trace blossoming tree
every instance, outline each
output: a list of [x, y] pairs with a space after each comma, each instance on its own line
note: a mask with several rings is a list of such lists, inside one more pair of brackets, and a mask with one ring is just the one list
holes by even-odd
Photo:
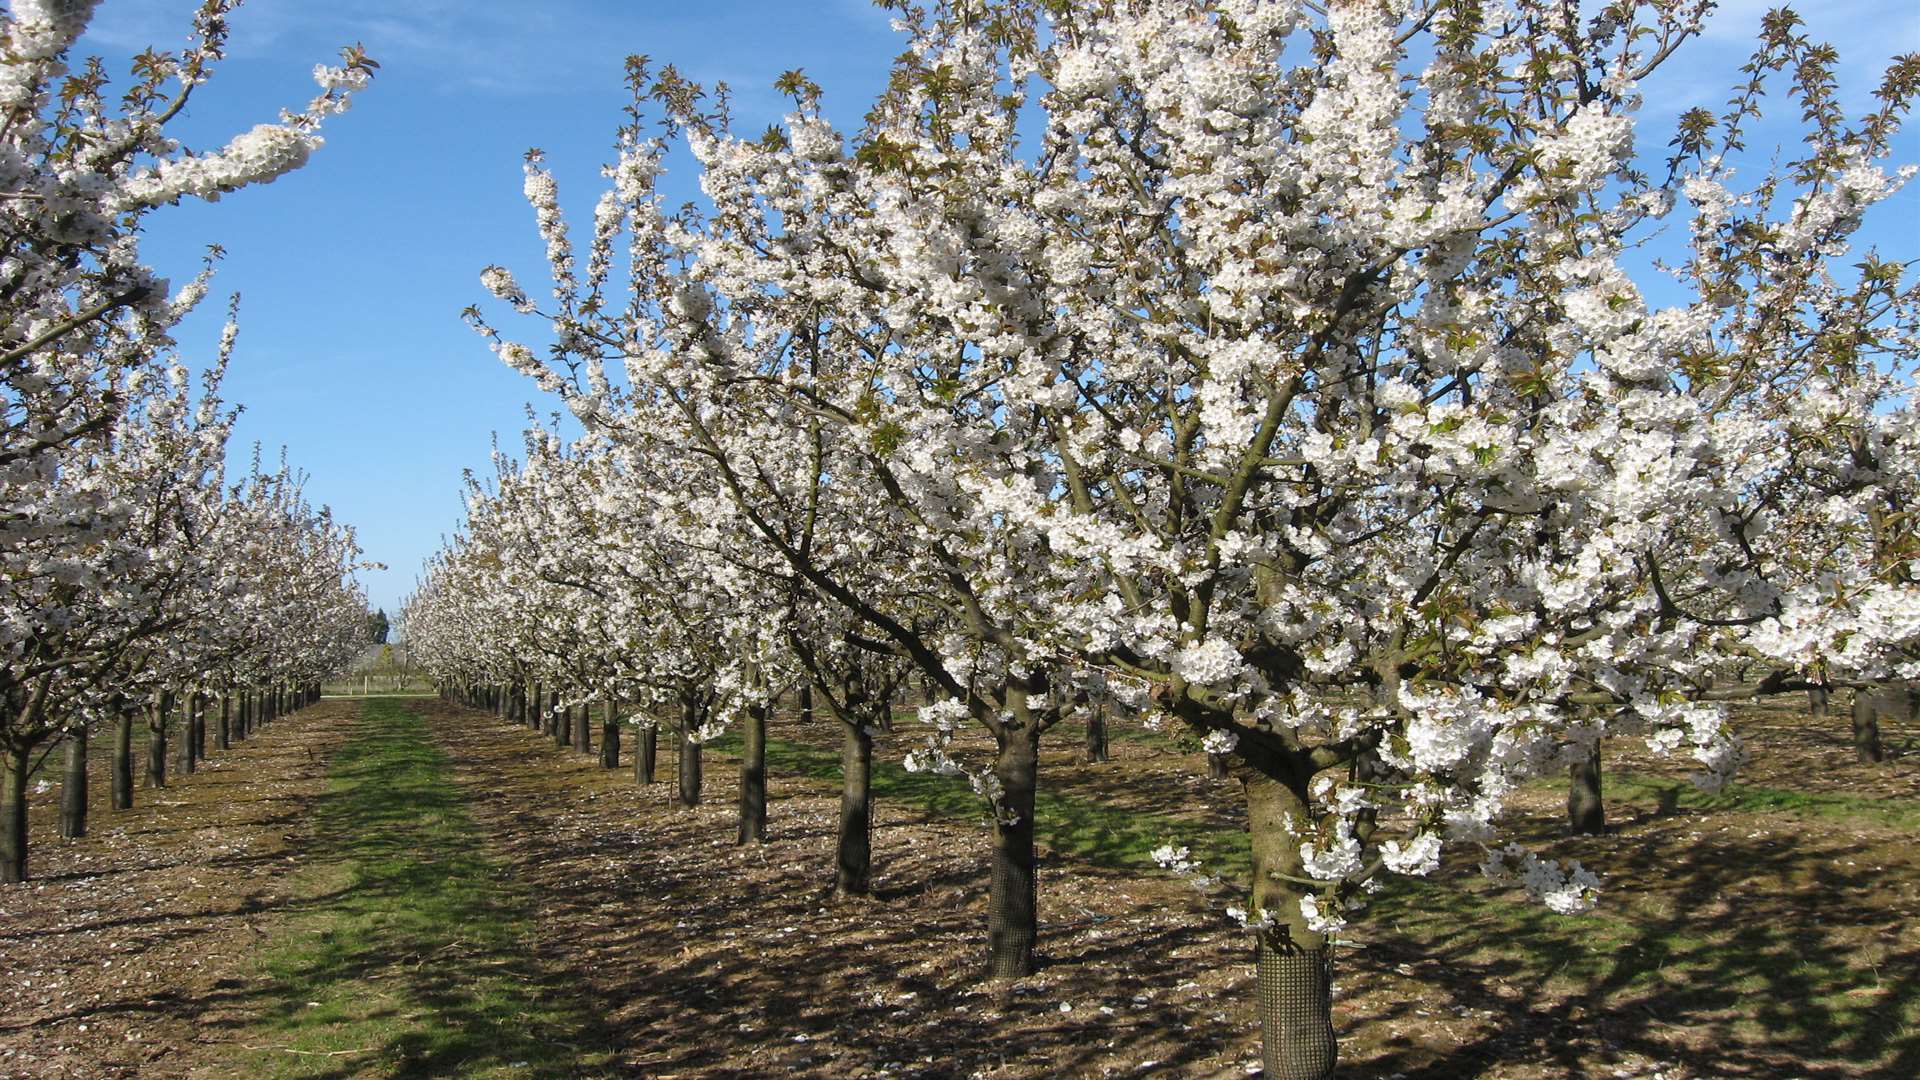
[[[1598, 879], [1500, 841], [1497, 816], [1516, 784], [1591, 756], [1607, 731], [1692, 753], [1703, 785], [1723, 783], [1742, 755], [1723, 723], [1726, 666], [1758, 655], [1790, 670], [1810, 647], [1865, 674], [1911, 673], [1910, 402], [1915, 293], [1895, 262], [1841, 263], [1865, 212], [1902, 182], [1879, 165], [1920, 78], [1920, 61], [1900, 60], [1857, 124], [1837, 112], [1827, 56], [1779, 13], [1727, 115], [1689, 112], [1665, 152], [1636, 143], [1640, 86], [1698, 32], [1707, 4], [1618, 2], [1584, 18], [1569, 4], [1161, 2], [897, 5], [911, 44], [860, 132], [836, 131], [804, 75], [782, 78], [797, 107], [785, 125], [751, 140], [729, 130], [724, 98], [634, 62], [635, 102], [581, 268], [539, 159], [527, 179], [552, 266], [550, 306], [495, 267], [483, 279], [499, 299], [546, 320], [556, 345], [546, 356], [494, 334], [502, 359], [562, 396], [600, 438], [701, 464], [750, 535], [814, 594], [918, 666], [952, 699], [927, 717], [975, 722], [995, 736], [994, 974], [1028, 971], [1033, 923], [1032, 799], [1037, 746], [1069, 688], [1091, 688], [1179, 719], [1239, 763], [1255, 859], [1251, 901], [1268, 1076], [1324, 1077], [1333, 1069], [1328, 942], [1388, 874], [1428, 875], [1453, 845], [1560, 912], [1590, 906]], [[1806, 158], [1739, 186], [1734, 169], [1769, 73], [1790, 68], [1809, 123]], [[708, 209], [667, 212], [653, 186], [674, 135], [697, 157]], [[1635, 253], [1650, 233], [1679, 220], [1688, 240], [1664, 278], [1642, 272]], [[639, 125], [648, 99], [662, 102], [668, 136], [649, 139]], [[880, 581], [833, 560], [848, 551], [894, 570]], [[902, 618], [918, 602], [949, 616], [930, 632]]]
[[[19, 880], [25, 873], [24, 783], [33, 750], [50, 737], [130, 707], [126, 682], [108, 689], [104, 679], [139, 680], [128, 661], [184, 656], [182, 641], [158, 642], [193, 620], [185, 613], [204, 603], [214, 557], [200, 547], [221, 501], [217, 467], [229, 421], [211, 387], [198, 404], [187, 397], [187, 374], [169, 354], [172, 330], [206, 293], [204, 273], [176, 291], [139, 260], [138, 231], [146, 215], [187, 195], [206, 199], [279, 177], [307, 161], [323, 119], [344, 110], [376, 66], [356, 49], [346, 50], [344, 65], [315, 69], [321, 92], [302, 110], [244, 132], [219, 149], [195, 154], [167, 132], [222, 57], [235, 0], [205, 0], [194, 13], [191, 44], [178, 55], [149, 50], [134, 59], [131, 84], [113, 93], [100, 60], [71, 65], [67, 56], [93, 15], [92, 0], [16, 0], [0, 19], [0, 553], [6, 662], [0, 669], [0, 754], [6, 765], [0, 880]], [[85, 775], [82, 747], [72, 767]]]

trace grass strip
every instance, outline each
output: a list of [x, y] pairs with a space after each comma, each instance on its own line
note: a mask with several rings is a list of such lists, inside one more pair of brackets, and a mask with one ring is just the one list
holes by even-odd
[[482, 850], [480, 832], [465, 812], [445, 756], [433, 742], [423, 720], [400, 699], [367, 699], [352, 735], [330, 761], [329, 790], [316, 809], [317, 833], [308, 868], [299, 876], [287, 928], [270, 939], [260, 961], [273, 986], [264, 1018], [240, 1039], [250, 1056], [240, 1063], [246, 1075], [271, 1077], [360, 1076], [572, 1076], [605, 1063], [605, 1056], [586, 1049], [585, 1008], [555, 991], [525, 948], [533, 910], [529, 899]]
[[1730, 784], [1717, 793], [1705, 793], [1687, 781], [1668, 779], [1621, 771], [1605, 776], [1605, 793], [1609, 801], [1617, 799], [1653, 803], [1662, 813], [1680, 809], [1743, 813], [1785, 813], [1803, 817], [1859, 820], [1897, 828], [1920, 830], [1920, 805], [1908, 800], [1796, 791], [1738, 783]]

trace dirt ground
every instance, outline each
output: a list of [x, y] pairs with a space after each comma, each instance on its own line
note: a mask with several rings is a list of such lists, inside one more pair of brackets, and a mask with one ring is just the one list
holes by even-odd
[[[829, 893], [836, 800], [828, 783], [772, 776], [768, 844], [735, 846], [734, 768], [710, 754], [705, 805], [689, 812], [668, 806], [669, 784], [635, 787], [630, 769], [608, 770], [533, 733], [426, 700], [419, 701], [495, 854], [540, 901], [534, 948], [545, 966], [572, 973], [624, 1075], [663, 1077], [1228, 1077], [1258, 1070], [1249, 947], [1211, 902], [1163, 874], [1114, 870], [1049, 853], [1041, 865], [1041, 972], [1009, 988], [983, 985], [987, 837], [981, 827], [882, 799], [875, 804], [875, 900], [837, 903]], [[1637, 796], [1611, 802], [1608, 838], [1561, 838], [1558, 792], [1545, 787], [1522, 798], [1521, 831], [1607, 875], [1606, 903], [1593, 921], [1545, 919], [1478, 885], [1470, 865], [1447, 871], [1462, 887], [1400, 898], [1356, 930], [1335, 976], [1344, 1078], [1911, 1077], [1920, 1073], [1920, 857], [1897, 810], [1920, 794], [1920, 753], [1875, 768], [1853, 765], [1841, 716], [1816, 726], [1788, 707], [1742, 714], [1756, 756], [1746, 783], [1871, 801], [1861, 813], [1675, 807]], [[35, 805], [38, 881], [1, 894], [0, 1076], [189, 1076], [221, 1043], [246, 1040], [250, 1001], [262, 992], [243, 957], [289, 906], [324, 899], [283, 896], [279, 887], [298, 860], [306, 810], [354, 706], [331, 701], [281, 722], [261, 738], [122, 816], [100, 811], [94, 837], [68, 845], [51, 838], [52, 793]], [[1041, 781], [1071, 795], [1223, 826], [1238, 820], [1235, 784], [1198, 775], [1198, 758], [1156, 740], [1115, 740], [1110, 764], [1076, 767], [1073, 738], [1056, 740]], [[1682, 775], [1684, 770], [1625, 751], [1608, 764], [1623, 775]], [[833, 726], [779, 720], [776, 737], [827, 744]], [[1196, 770], [1170, 778], [1167, 757], [1178, 755]], [[1920, 733], [1889, 731], [1895, 747]]]
[[1251, 965], [1219, 962], [1236, 951], [1235, 938], [1203, 898], [1176, 882], [1089, 867], [1044, 866], [1041, 879], [1042, 971], [1005, 992], [984, 986], [985, 830], [883, 800], [875, 803], [875, 899], [836, 903], [830, 892], [837, 797], [820, 784], [770, 778], [769, 844], [747, 849], [735, 845], [734, 769], [710, 759], [705, 804], [689, 812], [668, 806], [669, 783], [638, 790], [628, 770], [607, 771], [538, 737], [436, 706], [430, 714], [474, 800], [469, 806], [536, 891], [550, 898], [540, 948], [566, 956], [593, 988], [588, 997], [613, 1004], [604, 1021], [627, 1066], [651, 1076], [984, 1077], [1109, 1075], [1243, 1075], [1259, 1055], [1245, 1013]]
[[327, 757], [356, 711], [350, 704], [328, 702], [283, 718], [228, 752], [215, 754], [191, 777], [173, 777], [165, 790], [137, 789], [133, 810], [111, 811], [104, 775], [92, 778], [89, 837], [67, 842], [56, 837], [57, 789], [31, 800], [30, 882], [0, 889], [0, 1077], [134, 1077], [183, 1075], [194, 1068], [208, 1046], [243, 1038], [260, 990], [247, 959], [286, 910], [314, 898], [290, 896], [282, 887], [300, 860], [312, 802], [323, 789]]

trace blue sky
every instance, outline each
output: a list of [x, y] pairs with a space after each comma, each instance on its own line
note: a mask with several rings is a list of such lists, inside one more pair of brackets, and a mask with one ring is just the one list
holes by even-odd
[[[144, 251], [163, 274], [189, 276], [208, 242], [226, 247], [215, 295], [242, 294], [241, 337], [227, 393], [247, 407], [235, 439], [236, 461], [257, 441], [310, 473], [309, 495], [357, 527], [369, 557], [389, 566], [363, 575], [373, 603], [394, 613], [424, 560], [459, 522], [462, 469], [486, 470], [492, 432], [517, 447], [529, 404], [550, 412], [528, 381], [500, 365], [458, 315], [484, 298], [477, 275], [490, 262], [512, 266], [533, 292], [542, 279], [541, 249], [520, 190], [523, 153], [544, 148], [576, 220], [587, 221], [623, 102], [622, 58], [637, 51], [674, 64], [696, 81], [731, 83], [741, 130], [758, 131], [786, 111], [770, 85], [781, 71], [800, 66], [825, 88], [828, 113], [845, 127], [856, 125], [900, 46], [884, 13], [859, 0], [794, 3], [722, 0], [690, 5], [649, 0], [331, 0], [249, 0], [235, 18], [232, 54], [178, 128], [190, 145], [209, 147], [312, 96], [311, 66], [335, 60], [340, 45], [361, 42], [383, 68], [351, 112], [329, 122], [327, 145], [307, 167], [267, 187], [239, 192], [216, 205], [184, 204], [153, 217]], [[1920, 50], [1920, 7], [1907, 0], [1832, 0], [1801, 5], [1813, 32], [1839, 46], [1849, 103], [1862, 106], [1890, 55]], [[1647, 124], [1658, 125], [1685, 106], [1722, 103], [1767, 3], [1724, 3], [1707, 37], [1663, 81], [1647, 87]], [[110, 71], [124, 72], [124, 58], [144, 47], [176, 48], [183, 41], [192, 0], [104, 0], [81, 50], [106, 57]], [[1872, 233], [1886, 253], [1920, 258], [1920, 198], [1911, 190], [1882, 212]], [[190, 356], [208, 355], [225, 304], [211, 299], [181, 337]], [[1920, 161], [1920, 138], [1907, 135], [1897, 160]], [[681, 174], [668, 191], [689, 198], [692, 178]]]

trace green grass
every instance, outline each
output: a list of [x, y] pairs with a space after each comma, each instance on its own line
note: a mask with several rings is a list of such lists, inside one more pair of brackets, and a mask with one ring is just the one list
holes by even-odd
[[557, 990], [529, 958], [526, 942], [533, 912], [529, 899], [482, 850], [479, 833], [463, 809], [444, 755], [434, 746], [423, 721], [400, 700], [370, 699], [350, 739], [330, 761], [329, 791], [316, 810], [317, 836], [286, 927], [271, 938], [260, 962], [273, 983], [265, 1018], [239, 1041], [255, 1048], [240, 1065], [249, 1076], [571, 1076], [605, 1058], [583, 1048], [594, 1039], [581, 1022], [588, 1009]]
[[1619, 771], [1604, 777], [1605, 794], [1609, 801], [1617, 799], [1651, 802], [1665, 810], [1684, 808], [1720, 812], [1764, 813], [1786, 813], [1806, 817], [1851, 819], [1906, 829], [1920, 829], [1920, 804], [1905, 800], [1805, 792], [1736, 783], [1709, 795], [1685, 780], [1673, 780]]

